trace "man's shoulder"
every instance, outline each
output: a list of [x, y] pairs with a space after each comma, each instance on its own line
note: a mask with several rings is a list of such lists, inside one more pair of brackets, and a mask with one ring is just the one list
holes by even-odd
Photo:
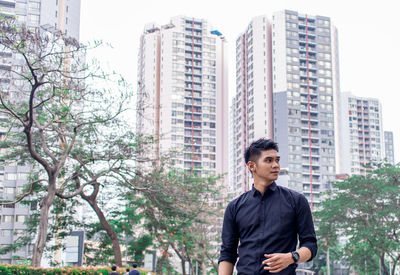
[[141, 273], [137, 270], [133, 270], [131, 271], [130, 271], [129, 275], [137, 275]]
[[231, 201], [229, 202], [228, 207], [233, 207], [246, 201], [251, 194], [252, 192], [252, 190], [248, 190], [250, 191], [247, 191], [243, 193]]
[[281, 192], [289, 194], [293, 196], [299, 197], [297, 196], [303, 196], [302, 194], [294, 190], [284, 186], [278, 185], [277, 186], [277, 187]]
[[307, 201], [306, 197], [301, 193], [287, 187], [283, 186], [277, 186], [277, 187], [281, 194], [283, 194], [285, 198], [292, 200], [294, 200], [295, 203], [298, 203], [305, 200], [306, 201]]
[[243, 206], [251, 194], [252, 192], [251, 190], [243, 193], [234, 199], [229, 202], [226, 208], [226, 212], [227, 211], [233, 215], [241, 208], [239, 207]]

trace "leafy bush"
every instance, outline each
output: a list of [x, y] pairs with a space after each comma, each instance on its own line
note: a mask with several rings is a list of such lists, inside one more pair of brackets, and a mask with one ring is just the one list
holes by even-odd
[[111, 270], [108, 268], [88, 268], [76, 267], [54, 268], [39, 268], [27, 266], [17, 265], [0, 265], [0, 274], [5, 275], [71, 275], [108, 275]]
[[[87, 267], [89, 268], [81, 267], [74, 267], [52, 268], [41, 268], [33, 267], [22, 265], [14, 265], [0, 264], [0, 274], [3, 275], [108, 275], [111, 271], [111, 267]], [[118, 273], [122, 274], [126, 273], [125, 268], [118, 268]], [[141, 275], [146, 275], [147, 273], [146, 271], [140, 270]]]

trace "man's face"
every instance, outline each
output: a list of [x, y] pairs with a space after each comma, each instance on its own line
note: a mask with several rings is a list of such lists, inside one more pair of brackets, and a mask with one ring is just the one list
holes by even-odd
[[271, 149], [271, 150], [262, 151], [260, 157], [255, 161], [249, 161], [248, 164], [249, 169], [252, 171], [254, 179], [258, 179], [263, 180], [269, 182], [275, 181], [278, 177], [280, 169], [280, 163], [279, 165], [280, 157], [276, 150]]

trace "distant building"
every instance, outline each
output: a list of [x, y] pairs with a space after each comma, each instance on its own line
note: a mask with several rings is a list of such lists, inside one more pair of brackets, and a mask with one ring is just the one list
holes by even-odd
[[232, 103], [231, 110], [231, 125], [232, 125], [230, 141], [232, 147], [231, 152], [230, 174], [232, 175], [230, 185], [231, 190], [237, 195], [251, 188], [252, 181], [250, 172], [248, 170], [244, 161], [244, 152], [251, 142], [261, 137], [266, 137], [273, 138], [272, 99], [272, 41], [271, 24], [266, 16], [261, 16], [253, 18], [243, 33], [239, 35], [236, 41], [236, 94]]
[[384, 140], [385, 154], [384, 156], [387, 162], [393, 164], [395, 164], [394, 153], [394, 143], [393, 132], [389, 131], [384, 131]]
[[169, 24], [164, 25], [150, 24], [146, 25], [140, 41], [138, 68], [137, 126], [137, 133], [152, 135], [159, 141], [159, 145], [155, 146], [153, 156], [171, 150], [177, 151], [173, 159], [176, 167], [200, 173], [222, 174], [228, 172], [228, 97], [226, 51], [226, 41], [220, 32], [213, 29], [206, 20], [180, 16], [172, 18]]
[[[80, 0], [4, 0], [0, 2], [0, 14], [4, 16], [16, 19], [17, 23], [25, 24], [30, 28], [36, 28], [40, 26], [47, 28], [52, 28], [60, 30], [69, 36], [79, 39], [80, 17]], [[22, 233], [26, 227], [23, 223], [31, 213], [31, 206], [19, 203], [0, 207], [0, 248], [12, 244]], [[31, 171], [28, 166], [19, 166], [15, 165], [5, 166], [0, 163], [0, 198], [7, 200], [14, 200], [17, 195], [21, 194], [23, 186], [29, 182], [28, 176]], [[11, 252], [0, 256], [0, 263], [14, 264], [24, 260], [32, 256], [32, 245], [28, 245], [15, 252]], [[2, 70], [11, 70], [16, 61], [14, 56], [7, 52], [3, 52], [0, 48], [0, 65]], [[5, 78], [0, 73], [0, 89], [5, 88], [11, 80]], [[5, 129], [0, 129], [0, 139], [4, 137]], [[36, 206], [32, 206], [34, 210]]]
[[382, 108], [379, 99], [358, 97], [347, 92], [340, 95], [340, 141], [338, 147], [340, 154], [338, 173], [353, 175], [358, 174], [365, 175], [371, 168], [369, 165], [383, 160], [384, 156], [384, 139], [382, 125]]
[[337, 31], [329, 17], [304, 14], [292, 11], [282, 11], [273, 14], [273, 32], [275, 39], [272, 49], [274, 54], [273, 67], [273, 97], [274, 137], [280, 144], [281, 166], [289, 169], [289, 187], [302, 192], [309, 201], [312, 207], [321, 201], [320, 193], [331, 188], [330, 182], [335, 180], [336, 165], [335, 154], [335, 127], [334, 122], [336, 107], [334, 103], [339, 92], [338, 67]]
[[251, 189], [252, 179], [244, 163], [243, 150], [253, 141], [261, 137], [273, 138], [278, 142], [281, 159], [281, 167], [289, 169], [287, 183], [289, 187], [303, 193], [311, 204], [320, 202], [319, 193], [330, 188], [329, 182], [335, 180], [335, 139], [334, 116], [336, 109], [334, 103], [339, 90], [338, 71], [337, 32], [329, 17], [303, 14], [293, 11], [284, 10], [273, 14], [272, 21], [265, 16], [253, 18], [244, 33], [239, 36], [236, 42], [236, 96], [232, 106], [234, 131], [231, 137], [234, 141], [233, 157], [234, 161], [229, 171], [236, 176], [229, 185], [239, 193]]

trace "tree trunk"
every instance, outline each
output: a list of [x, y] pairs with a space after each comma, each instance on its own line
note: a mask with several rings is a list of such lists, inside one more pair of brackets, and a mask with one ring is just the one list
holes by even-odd
[[[391, 275], [395, 275], [396, 263], [393, 263], [391, 271]], [[390, 266], [390, 261], [389, 264]]]
[[182, 275], [186, 275], [185, 260], [184, 258], [181, 258], [182, 273]]
[[185, 254], [183, 250], [181, 254], [177, 247], [172, 243], [174, 242], [171, 242], [170, 245], [173, 249], [177, 255], [180, 259], [181, 261], [182, 271], [182, 275], [186, 275], [185, 262]]
[[47, 235], [49, 219], [49, 210], [53, 203], [55, 198], [56, 188], [55, 180], [49, 181], [49, 186], [47, 191], [47, 195], [44, 197], [40, 203], [40, 216], [38, 234], [33, 250], [32, 263], [31, 265], [35, 267], [40, 267], [41, 261], [46, 243], [47, 239]]
[[189, 261], [189, 274], [193, 274], [191, 275], [195, 274], [194, 271], [194, 267], [191, 259], [189, 257], [188, 263]]
[[201, 269], [202, 273], [202, 275], [207, 275], [207, 273], [205, 263], [203, 260], [200, 264]]
[[94, 198], [94, 199], [90, 196], [81, 195], [81, 197], [87, 201], [95, 212], [98, 217], [101, 224], [103, 228], [104, 229], [111, 240], [115, 259], [115, 262], [117, 266], [122, 267], [122, 259], [120, 245], [118, 237], [108, 222], [105, 216], [100, 208], [97, 203], [95, 197]]
[[390, 273], [386, 265], [385, 266], [384, 257], [385, 254], [383, 253], [380, 257], [381, 266], [383, 269], [383, 274], [386, 275], [390, 275]]

